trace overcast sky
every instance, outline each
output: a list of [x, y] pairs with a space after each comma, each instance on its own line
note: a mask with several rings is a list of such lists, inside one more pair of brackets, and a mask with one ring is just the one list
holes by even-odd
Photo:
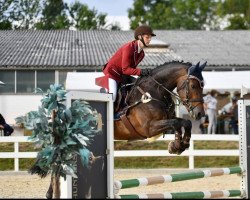
[[[104, 12], [108, 14], [109, 15], [115, 16], [119, 16], [124, 15], [122, 16], [127, 16], [127, 9], [132, 6], [133, 2], [133, 0], [77, 0], [80, 2], [86, 4], [91, 8], [95, 7], [99, 12]], [[64, 0], [64, 2], [70, 3], [75, 2], [75, 0]]]
[[[82, 3], [87, 4], [90, 9], [94, 8], [100, 12], [106, 13], [109, 16], [107, 17], [108, 23], [114, 23], [115, 21], [119, 22], [122, 28], [122, 30], [128, 30], [129, 28], [129, 23], [128, 14], [127, 12], [128, 8], [132, 7], [133, 3], [133, 0], [77, 0]], [[64, 0], [64, 2], [71, 3], [75, 2], [75, 0]]]

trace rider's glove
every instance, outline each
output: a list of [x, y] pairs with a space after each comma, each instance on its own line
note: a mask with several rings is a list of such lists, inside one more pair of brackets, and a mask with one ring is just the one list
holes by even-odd
[[141, 76], [148, 76], [152, 74], [152, 70], [150, 69], [141, 69]]

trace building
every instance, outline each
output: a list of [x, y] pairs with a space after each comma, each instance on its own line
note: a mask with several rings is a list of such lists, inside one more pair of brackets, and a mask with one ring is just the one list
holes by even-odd
[[[101, 71], [101, 69], [108, 59], [120, 46], [128, 41], [133, 40], [133, 31], [106, 31], [102, 30], [80, 31], [65, 30], [39, 31], [29, 30], [27, 31], [0, 31], [0, 81], [5, 82], [5, 87], [0, 87], [0, 111], [6, 118], [9, 123], [14, 124], [14, 118], [38, 107], [41, 97], [33, 93], [34, 89], [38, 87], [44, 90], [48, 88], [50, 84], [57, 83], [64, 84], [67, 72], [88, 72]], [[181, 60], [195, 63], [199, 61], [208, 61], [207, 71], [250, 71], [250, 31], [164, 31], [158, 30], [154, 32], [158, 35], [153, 39], [151, 47], [147, 49], [145, 58], [139, 66], [143, 68], [153, 68], [166, 62], [174, 60]]]

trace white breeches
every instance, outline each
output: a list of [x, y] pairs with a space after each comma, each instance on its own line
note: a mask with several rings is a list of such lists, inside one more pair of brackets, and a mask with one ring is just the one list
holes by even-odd
[[109, 91], [108, 92], [113, 94], [113, 102], [115, 102], [117, 95], [117, 89], [118, 85], [116, 81], [113, 79], [109, 78]]
[[216, 133], [217, 119], [217, 111], [213, 109], [208, 109], [207, 112], [209, 122], [208, 129], [208, 134], [214, 134]]

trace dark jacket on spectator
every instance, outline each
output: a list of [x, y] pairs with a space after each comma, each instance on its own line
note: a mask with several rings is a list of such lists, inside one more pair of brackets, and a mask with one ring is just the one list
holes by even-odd
[[7, 124], [3, 116], [0, 114], [0, 126], [1, 124], [4, 128], [3, 127], [4, 135], [5, 136], [9, 136], [13, 133], [14, 129], [9, 125]]

